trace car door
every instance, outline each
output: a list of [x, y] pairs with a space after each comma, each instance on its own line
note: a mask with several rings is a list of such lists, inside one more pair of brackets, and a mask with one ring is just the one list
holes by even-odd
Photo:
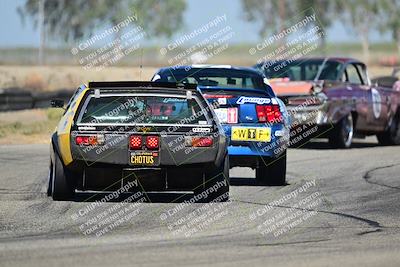
[[370, 85], [367, 74], [365, 65], [361, 64], [354, 64], [362, 80], [363, 85], [360, 87], [365, 90], [367, 99], [368, 108], [367, 117], [367, 128], [375, 131], [378, 130], [382, 130], [385, 126], [388, 119], [388, 107], [387, 96], [388, 96], [386, 92], [380, 88]]
[[343, 94], [349, 101], [349, 103], [354, 103], [357, 114], [356, 124], [355, 126], [357, 130], [364, 130], [368, 128], [368, 120], [369, 116], [368, 105], [368, 94], [367, 90], [366, 85], [355, 64], [351, 63], [346, 65], [343, 73], [342, 80], [346, 89]]

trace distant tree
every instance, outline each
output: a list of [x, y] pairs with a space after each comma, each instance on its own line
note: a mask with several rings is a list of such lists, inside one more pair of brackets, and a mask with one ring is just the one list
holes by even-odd
[[287, 19], [293, 17], [293, 6], [289, 0], [274, 0], [270, 1], [260, 0], [242, 0], [241, 2], [243, 7], [245, 19], [252, 22], [261, 22], [261, 26], [259, 32], [259, 36], [263, 38], [272, 33], [276, 33], [284, 29], [285, 23]]
[[81, 38], [86, 34], [90, 34], [96, 27], [96, 21], [89, 11], [96, 10], [96, 0], [76, 0], [72, 1], [62, 0], [26, 0], [25, 4], [17, 8], [23, 22], [27, 18], [31, 18], [35, 27], [37, 27], [39, 22], [40, 3], [42, 2], [44, 6], [44, 24], [46, 32], [49, 36], [67, 41], [70, 40], [76, 40]]
[[186, 0], [170, 0], [166, 1], [162, 0], [96, 0], [96, 5], [95, 9], [90, 11], [93, 17], [100, 21], [106, 22], [112, 25], [116, 25], [130, 15], [135, 14], [138, 18], [138, 24], [140, 24], [150, 36], [163, 36], [170, 37], [183, 26], [183, 13], [186, 8]]
[[319, 31], [323, 34], [321, 38], [321, 42], [322, 50], [324, 51], [326, 47], [326, 38], [327, 36], [325, 30], [331, 26], [332, 21], [337, 14], [338, 0], [299, 0], [295, 3], [297, 3], [298, 10], [304, 10], [305, 15], [312, 15], [312, 13], [316, 13], [317, 24], [323, 28]]
[[380, 18], [379, 16], [380, 29], [383, 33], [388, 31], [391, 32], [393, 38], [396, 43], [398, 54], [400, 58], [400, 0], [381, 0], [380, 3]]
[[[171, 0], [167, 1], [159, 0], [148, 0], [144, 1], [138, 0], [26, 0], [25, 4], [17, 9], [23, 21], [27, 18], [32, 19], [35, 27], [42, 26], [46, 34], [53, 39], [68, 41], [78, 40], [92, 35], [95, 30], [108, 24], [114, 26], [123, 20], [129, 15], [135, 14], [139, 19], [135, 23], [141, 25], [148, 32], [148, 37], [155, 36], [164, 36], [169, 37], [183, 25], [183, 13], [186, 7], [186, 0]], [[38, 25], [41, 20], [44, 25]], [[40, 8], [41, 4], [43, 8], [42, 13]]]
[[[242, 4], [244, 11], [246, 20], [261, 22], [259, 34], [263, 39], [268, 34], [282, 30], [291, 23], [294, 17], [304, 16], [308, 16], [315, 13], [318, 21], [314, 22], [322, 27], [321, 31], [331, 25], [331, 21], [334, 16], [337, 4], [337, 0], [299, 0], [295, 1], [281, 0], [274, 0], [270, 1], [260, 0], [242, 0]], [[326, 35], [323, 35], [321, 42], [323, 47], [325, 47], [326, 41]]]
[[361, 40], [362, 47], [364, 60], [368, 62], [370, 57], [369, 50], [370, 43], [369, 40], [369, 34], [371, 30], [377, 27], [379, 21], [378, 16], [379, 11], [380, 1], [372, 0], [338, 0], [339, 9], [343, 10], [341, 17], [345, 22], [349, 22]]

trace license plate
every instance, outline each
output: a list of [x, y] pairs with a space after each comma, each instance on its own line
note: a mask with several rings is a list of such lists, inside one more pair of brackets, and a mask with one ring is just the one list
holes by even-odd
[[159, 164], [159, 152], [157, 151], [134, 151], [130, 152], [130, 163], [131, 165], [144, 166], [158, 166]]
[[265, 127], [232, 127], [232, 129], [231, 140], [236, 141], [253, 141], [270, 142], [271, 140], [271, 128]]
[[218, 118], [221, 123], [237, 123], [238, 121], [238, 109], [236, 108], [220, 108], [218, 109], [214, 109], [215, 112]]

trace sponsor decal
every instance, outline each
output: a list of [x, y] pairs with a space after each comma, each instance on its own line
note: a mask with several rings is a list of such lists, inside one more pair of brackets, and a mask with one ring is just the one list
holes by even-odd
[[378, 91], [374, 88], [371, 89], [372, 97], [372, 101], [374, 117], [377, 119], [380, 117], [381, 109], [382, 109], [381, 104], [381, 97]]
[[186, 100], [187, 99], [179, 98], [164, 98], [163, 101], [163, 103], [167, 103], [174, 102], [172, 103], [179, 102], [185, 102]]
[[88, 126], [80, 126], [79, 125], [78, 130], [96, 130], [96, 127]]
[[249, 97], [241, 96], [237, 101], [236, 103], [239, 104], [252, 103], [261, 105], [264, 104], [269, 104], [271, 103], [271, 99], [267, 98]]
[[237, 108], [228, 108], [227, 121], [229, 123], [237, 123], [238, 121], [238, 112]]
[[210, 128], [192, 128], [192, 131], [195, 133], [209, 133], [211, 131]]
[[260, 105], [266, 104], [270, 104], [270, 103], [274, 104], [278, 104], [277, 100], [273, 98], [272, 99], [268, 98], [250, 97], [241, 96], [237, 101], [236, 103], [239, 104], [252, 103]]
[[150, 131], [151, 131], [152, 127], [142, 127], [137, 130], [140, 131], [144, 133], [146, 133]]
[[227, 99], [225, 98], [218, 98], [218, 100], [217, 100], [220, 105], [226, 105], [227, 103]]

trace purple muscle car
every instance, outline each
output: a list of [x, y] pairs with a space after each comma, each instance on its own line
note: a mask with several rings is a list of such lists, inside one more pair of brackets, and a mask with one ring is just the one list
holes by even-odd
[[354, 136], [363, 138], [368, 135], [376, 135], [380, 145], [400, 145], [400, 86], [382, 87], [377, 84], [371, 85], [365, 64], [355, 59], [333, 57], [299, 59], [275, 60], [263, 62], [255, 66], [263, 72], [270, 80], [271, 85], [277, 95], [286, 103], [288, 110], [291, 115], [294, 135], [291, 132], [291, 143], [295, 144], [296, 139], [311, 137], [327, 137], [331, 146], [337, 148], [350, 148]]

